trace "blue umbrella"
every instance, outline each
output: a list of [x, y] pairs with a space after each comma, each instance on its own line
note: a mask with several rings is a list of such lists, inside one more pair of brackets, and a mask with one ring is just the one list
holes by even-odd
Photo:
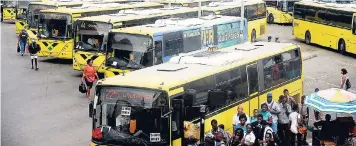
[[314, 93], [306, 97], [305, 104], [309, 107], [318, 110], [318, 111], [327, 112], [345, 113], [352, 114], [356, 114], [356, 101], [344, 102], [335, 102], [331, 101], [319, 96], [315, 93]]

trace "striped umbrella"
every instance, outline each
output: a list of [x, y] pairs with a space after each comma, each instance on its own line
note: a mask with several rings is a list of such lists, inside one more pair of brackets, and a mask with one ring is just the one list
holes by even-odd
[[305, 103], [306, 105], [319, 111], [325, 112], [329, 112], [346, 113], [352, 114], [356, 113], [356, 95], [352, 93], [345, 91], [346, 90], [332, 88], [327, 90], [319, 91], [318, 93], [314, 93], [306, 97]]

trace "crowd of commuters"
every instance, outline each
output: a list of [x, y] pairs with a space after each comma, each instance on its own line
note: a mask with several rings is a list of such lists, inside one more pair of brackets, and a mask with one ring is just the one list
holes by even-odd
[[205, 136], [205, 141], [204, 145], [209, 146], [274, 146], [278, 145], [282, 146], [307, 145], [306, 140], [306, 128], [308, 116], [308, 110], [304, 103], [305, 96], [302, 96], [301, 103], [297, 103], [295, 99], [289, 95], [289, 91], [285, 89], [282, 96], [281, 94], [278, 101], [274, 101], [271, 93], [267, 93], [267, 101], [261, 104], [259, 109], [253, 109], [253, 116], [249, 117], [244, 111], [242, 106], [237, 106], [237, 113], [233, 117], [233, 136], [224, 130], [224, 125], [218, 125], [218, 121], [214, 119], [211, 121], [212, 131]]

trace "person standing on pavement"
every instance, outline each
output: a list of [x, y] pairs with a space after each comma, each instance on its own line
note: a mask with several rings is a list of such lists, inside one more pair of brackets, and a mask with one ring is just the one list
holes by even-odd
[[93, 83], [97, 80], [95, 79], [99, 79], [98, 75], [95, 68], [91, 65], [93, 65], [93, 60], [91, 59], [90, 58], [87, 62], [87, 66], [85, 67], [83, 72], [82, 81], [84, 81], [86, 83], [87, 89], [87, 96], [90, 100], [91, 99], [90, 92], [91, 87], [92, 89]]
[[341, 80], [340, 89], [343, 89], [347, 91], [349, 87], [346, 85], [349, 84], [349, 77], [347, 76], [347, 72], [348, 73], [346, 69], [342, 68], [341, 71], [342, 77], [341, 75]]
[[236, 113], [233, 117], [233, 126], [234, 130], [237, 130], [237, 125], [240, 123], [239, 116], [243, 114], [245, 115], [247, 119], [246, 123], [250, 123], [250, 119], [248, 115], [244, 113], [243, 108], [240, 104], [237, 108], [237, 115]]
[[25, 29], [22, 29], [22, 31], [19, 35], [19, 42], [20, 52], [22, 56], [23, 56], [25, 52], [25, 48], [27, 43], [28, 35]]
[[[309, 108], [304, 104], [305, 102], [305, 98], [307, 98], [303, 95], [301, 98], [301, 102], [299, 108], [299, 112], [301, 115], [301, 117], [303, 125], [307, 126], [308, 125], [309, 117]], [[303, 134], [303, 143], [306, 144], [307, 144], [306, 140], [307, 136], [307, 132]]]
[[289, 119], [289, 115], [291, 112], [291, 107], [287, 102], [288, 98], [282, 95], [279, 98], [279, 104], [281, 111], [278, 116], [278, 134], [280, 138], [281, 142], [282, 140], [282, 145], [288, 145], [289, 139], [289, 124], [290, 126]]
[[28, 50], [30, 54], [31, 60], [31, 65], [32, 65], [31, 69], [34, 69], [33, 61], [34, 62], [35, 60], [35, 69], [36, 70], [40, 69], [38, 67], [37, 58], [38, 58], [37, 54], [41, 49], [40, 50], [40, 45], [36, 43], [36, 41], [37, 40], [33, 39], [31, 44], [29, 45]]
[[267, 96], [267, 101], [265, 103], [267, 104], [269, 112], [271, 113], [272, 117], [272, 122], [271, 127], [275, 133], [276, 134], [278, 130], [277, 128], [278, 126], [277, 127], [278, 119], [278, 115], [281, 111], [278, 103], [274, 102], [273, 100], [272, 93], [268, 93]]
[[291, 123], [290, 130], [290, 137], [291, 145], [294, 146], [296, 142], [296, 136], [297, 138], [297, 145], [300, 146], [301, 144], [301, 142], [302, 134], [300, 134], [298, 129], [301, 124], [301, 118], [299, 113], [298, 112], [298, 106], [296, 105], [294, 105], [293, 109], [292, 107], [293, 112], [289, 115], [289, 119]]
[[289, 94], [289, 90], [288, 89], [284, 89], [284, 91], [283, 91], [285, 98], [286, 96], [287, 104], [288, 104], [292, 107], [293, 106], [296, 104], [298, 104], [295, 99], [291, 96]]

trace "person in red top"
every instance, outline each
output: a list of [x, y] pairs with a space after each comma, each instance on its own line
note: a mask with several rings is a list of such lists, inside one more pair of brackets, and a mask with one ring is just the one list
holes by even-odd
[[84, 68], [82, 79], [83, 82], [84, 80], [88, 89], [87, 90], [87, 96], [90, 100], [91, 99], [90, 92], [91, 87], [92, 89], [93, 84], [97, 78], [98, 79], [99, 79], [98, 75], [95, 69], [92, 65], [93, 64], [93, 60], [91, 59], [90, 58], [87, 62], [88, 65]]

